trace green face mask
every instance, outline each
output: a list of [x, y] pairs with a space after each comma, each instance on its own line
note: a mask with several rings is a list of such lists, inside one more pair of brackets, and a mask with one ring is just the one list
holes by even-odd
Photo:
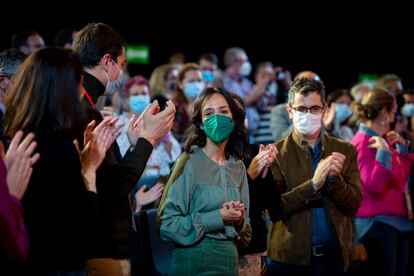
[[203, 122], [204, 131], [209, 138], [214, 142], [217, 143], [221, 143], [225, 141], [230, 135], [232, 132], [234, 128], [234, 124], [232, 118], [227, 116], [217, 114], [207, 119]]

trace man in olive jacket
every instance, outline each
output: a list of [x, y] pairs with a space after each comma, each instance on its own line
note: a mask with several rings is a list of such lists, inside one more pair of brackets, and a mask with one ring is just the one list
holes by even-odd
[[303, 78], [296, 78], [293, 82], [289, 94], [287, 109], [289, 116], [293, 123], [294, 129], [292, 133], [277, 143], [278, 154], [271, 168], [276, 183], [281, 193], [281, 203], [270, 207], [268, 211], [272, 221], [268, 247], [268, 254], [269, 260], [268, 275], [340, 275], [346, 270], [354, 256], [353, 244], [354, 234], [352, 218], [358, 209], [361, 201], [360, 176], [357, 161], [357, 150], [350, 144], [329, 136], [321, 131], [321, 121], [327, 109], [323, 84], [319, 81]]

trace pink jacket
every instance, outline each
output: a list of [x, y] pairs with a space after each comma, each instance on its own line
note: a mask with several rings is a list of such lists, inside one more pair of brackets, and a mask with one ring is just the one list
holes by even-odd
[[[6, 258], [5, 262], [14, 263], [23, 263], [28, 254], [28, 238], [25, 226], [23, 220], [22, 208], [21, 208], [19, 200], [10, 194], [8, 189], [6, 180], [7, 178], [7, 170], [2, 158], [0, 155], [0, 253], [0, 259], [2, 255]], [[4, 264], [1, 259], [0, 264]]]
[[391, 168], [386, 167], [377, 161], [376, 157], [377, 153], [377, 149], [368, 147], [371, 136], [359, 130], [351, 141], [358, 151], [358, 161], [360, 170], [362, 190], [362, 198], [361, 205], [355, 216], [361, 218], [367, 218], [382, 214], [387, 215], [407, 217], [407, 212], [404, 194], [405, 185], [409, 175], [412, 163], [414, 162], [414, 154], [400, 154], [390, 145], [392, 153], [391, 164]]

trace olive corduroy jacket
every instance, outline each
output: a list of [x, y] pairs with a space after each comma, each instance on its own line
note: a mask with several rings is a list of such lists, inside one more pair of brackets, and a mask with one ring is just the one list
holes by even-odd
[[322, 153], [321, 160], [327, 157], [333, 152], [340, 152], [346, 156], [341, 176], [336, 176], [332, 182], [328, 183], [319, 191], [315, 192], [312, 187], [311, 181], [313, 174], [311, 167], [312, 161], [309, 144], [293, 132], [277, 143], [278, 154], [271, 168], [273, 176], [281, 194], [281, 200], [278, 205], [268, 209], [272, 222], [269, 234], [268, 255], [271, 259], [282, 263], [298, 265], [309, 265], [311, 259], [312, 237], [313, 211], [311, 205], [314, 200], [322, 199], [327, 210], [329, 221], [340, 246], [345, 268], [347, 268], [354, 257], [354, 225], [352, 219], [360, 206], [361, 198], [360, 175], [357, 160], [357, 151], [351, 144], [329, 136], [325, 133], [321, 132]]

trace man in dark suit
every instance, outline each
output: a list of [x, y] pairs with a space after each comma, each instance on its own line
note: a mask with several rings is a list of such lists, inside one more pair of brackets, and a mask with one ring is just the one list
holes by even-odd
[[[105, 159], [97, 172], [97, 193], [101, 217], [95, 224], [95, 231], [93, 235], [91, 256], [88, 262], [88, 274], [93, 275], [130, 275], [130, 269], [129, 260], [132, 235], [131, 208], [128, 195], [142, 174], [154, 146], [168, 133], [172, 126], [175, 113], [175, 108], [172, 102], [167, 102], [167, 108], [161, 111], [156, 100], [147, 108], [139, 118], [133, 118], [128, 129], [128, 136], [131, 146], [122, 159], [118, 146], [115, 142], [108, 151]], [[100, 96], [111, 96], [119, 87], [122, 70], [126, 63], [125, 42], [121, 35], [108, 25], [101, 23], [91, 23], [78, 32], [73, 44], [74, 51], [79, 55], [84, 67], [84, 77], [83, 84], [84, 92], [83, 103], [87, 111], [88, 121], [94, 120], [98, 123], [104, 119], [95, 106]]]

